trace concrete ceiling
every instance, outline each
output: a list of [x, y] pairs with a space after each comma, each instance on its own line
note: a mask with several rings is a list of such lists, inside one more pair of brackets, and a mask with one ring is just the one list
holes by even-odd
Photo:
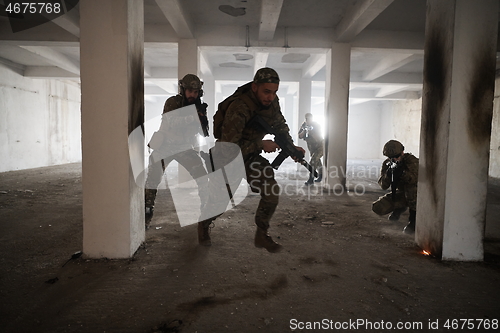
[[[250, 81], [256, 69], [265, 66], [273, 67], [281, 76], [284, 86], [308, 77], [315, 81], [324, 81], [326, 57], [328, 50], [334, 41], [352, 43], [351, 66], [351, 103], [373, 100], [415, 99], [421, 96], [426, 5], [426, 0], [228, 0], [144, 0], [145, 24], [145, 65], [146, 95], [171, 95], [176, 93], [177, 65], [177, 42], [183, 38], [196, 38], [200, 51], [200, 68], [202, 77], [213, 77], [219, 85], [235, 85], [240, 81]], [[79, 6], [57, 19], [30, 29], [13, 33], [7, 16], [0, 16], [0, 62], [28, 78], [50, 78], [79, 79]], [[293, 93], [297, 89], [287, 89]]]

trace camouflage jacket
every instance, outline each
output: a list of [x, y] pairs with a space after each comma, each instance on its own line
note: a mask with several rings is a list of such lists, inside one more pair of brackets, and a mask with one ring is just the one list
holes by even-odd
[[[407, 185], [417, 185], [418, 177], [419, 159], [410, 153], [405, 153], [400, 164], [404, 171], [402, 176], [398, 185], [398, 189], [402, 190]], [[388, 189], [391, 185], [392, 180], [387, 174], [387, 170], [389, 166], [390, 159], [386, 159], [382, 165], [381, 174], [378, 183], [384, 190]]]
[[267, 133], [247, 125], [254, 115], [259, 115], [271, 126], [275, 128], [277, 132], [285, 134], [292, 143], [293, 141], [289, 133], [289, 128], [279, 106], [278, 97], [274, 100], [268, 109], [263, 109], [260, 105], [253, 91], [250, 89], [245, 93], [253, 103], [253, 105], [249, 105], [240, 97], [231, 103], [226, 111], [222, 127], [222, 136], [220, 141], [225, 142], [229, 142], [237, 144], [240, 148], [245, 161], [254, 154], [260, 154], [262, 151], [262, 140]]
[[303, 139], [307, 142], [307, 145], [310, 152], [312, 152], [322, 148], [324, 139], [321, 136], [321, 130], [320, 125], [316, 122], [312, 122], [310, 126], [311, 129], [307, 131], [307, 136], [305, 136], [304, 130], [305, 132], [306, 123], [307, 122], [303, 122], [299, 131], [299, 136], [304, 135], [302, 138]]
[[[173, 145], [181, 146], [186, 149], [192, 148], [193, 146], [197, 146], [197, 135], [201, 128], [199, 120], [197, 116], [190, 115], [183, 117], [169, 117], [167, 121], [162, 120], [161, 126], [159, 131], [165, 133], [164, 140], [164, 144], [168, 146]], [[169, 112], [186, 106], [184, 96], [179, 95], [168, 98], [164, 105], [163, 114], [163, 119], [165, 119], [165, 114]]]

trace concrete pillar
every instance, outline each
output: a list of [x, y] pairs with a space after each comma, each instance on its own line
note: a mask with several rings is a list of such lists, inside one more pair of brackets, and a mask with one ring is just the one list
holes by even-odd
[[134, 179], [129, 158], [128, 135], [144, 122], [144, 112], [143, 35], [143, 2], [139, 0], [104, 0], [100, 1], [83, 1], [80, 5], [80, 37], [82, 112], [82, 160], [83, 210], [83, 252], [89, 258], [130, 258], [144, 240], [144, 189], [137, 185]]
[[[194, 74], [200, 77], [199, 70], [199, 54], [196, 39], [181, 39], [178, 43], [178, 80], [182, 79], [186, 74]], [[188, 171], [179, 165], [178, 172], [178, 177], [179, 183], [183, 183], [189, 181], [191, 177], [188, 172]], [[188, 186], [188, 184], [184, 184], [183, 186]]]
[[483, 260], [483, 244], [488, 174], [488, 164], [495, 72], [498, 1], [494, 0], [475, 1], [463, 0], [428, 0], [427, 11], [423, 96], [417, 212], [416, 241], [420, 247], [445, 260], [476, 261]]
[[199, 55], [197, 43], [196, 39], [181, 39], [178, 43], [178, 76], [180, 80], [184, 75], [188, 74], [192, 74], [199, 75]]
[[[311, 79], [303, 77], [299, 83], [299, 98], [298, 121], [298, 126], [295, 130], [297, 136], [298, 129], [305, 120], [305, 114], [311, 112], [312, 83]], [[309, 159], [310, 155], [309, 151], [307, 149], [307, 144], [305, 140], [300, 139], [299, 139], [296, 144], [306, 149], [306, 159]]]
[[325, 163], [326, 169], [324, 173], [325, 181], [325, 189], [339, 193], [345, 189], [346, 181], [347, 149], [348, 113], [349, 86], [350, 78], [350, 58], [351, 48], [350, 44], [342, 43], [333, 43], [331, 50], [327, 53], [325, 92], [325, 105], [326, 109], [325, 116], [326, 124], [325, 147]]
[[282, 112], [290, 129], [292, 138], [293, 138], [295, 143], [297, 142], [297, 131], [298, 131], [294, 115], [294, 96], [289, 94], [288, 94], [284, 96], [285, 102], [285, 110], [282, 110]]

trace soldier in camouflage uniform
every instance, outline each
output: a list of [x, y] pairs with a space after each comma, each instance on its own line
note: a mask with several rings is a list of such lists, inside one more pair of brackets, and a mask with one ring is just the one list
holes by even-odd
[[[168, 124], [163, 119], [159, 132], [163, 132], [161, 146], [158, 150], [162, 149], [162, 157], [169, 156], [154, 164], [153, 158], [155, 151], [150, 157], [148, 172], [145, 189], [146, 225], [148, 227], [154, 211], [155, 200], [157, 192], [157, 188], [160, 183], [165, 169], [172, 160], [175, 160], [185, 168], [197, 183], [201, 203], [202, 207], [206, 204], [208, 196], [208, 185], [206, 179], [207, 172], [204, 166], [201, 158], [197, 151], [193, 149], [197, 142], [197, 138], [196, 134], [203, 116], [200, 112], [202, 89], [202, 83], [196, 75], [192, 74], [187, 74], [179, 82], [180, 93], [178, 95], [168, 98], [164, 105], [163, 114], [192, 104], [196, 104], [199, 114], [199, 119], [191, 115], [184, 117], [175, 117], [169, 118]], [[206, 220], [198, 223], [198, 239], [200, 244], [210, 246], [211, 242], [209, 234], [209, 226], [213, 220]], [[175, 147], [175, 154], [168, 154], [169, 147]], [[204, 102], [203, 105], [206, 111], [206, 105]]]
[[384, 145], [383, 154], [388, 157], [382, 164], [381, 173], [378, 183], [385, 190], [392, 186], [393, 179], [397, 183], [395, 197], [391, 192], [380, 198], [372, 204], [372, 210], [379, 215], [385, 215], [391, 213], [388, 218], [393, 221], [399, 220], [400, 215], [409, 207], [409, 222], [403, 231], [408, 234], [413, 234], [415, 230], [417, 193], [419, 159], [410, 153], [404, 153], [404, 147], [399, 141], [391, 140]]
[[[268, 160], [260, 155], [262, 151], [269, 153], [277, 151], [279, 147], [273, 140], [262, 140], [267, 133], [248, 124], [254, 115], [259, 115], [270, 125], [293, 141], [289, 133], [289, 128], [281, 111], [276, 93], [279, 87], [279, 77], [275, 70], [268, 68], [261, 68], [256, 73], [253, 81], [239, 88], [243, 93], [228, 106], [222, 125], [221, 137], [219, 141], [235, 143], [240, 147], [245, 166], [246, 178], [252, 191], [260, 193], [261, 197], [255, 217], [257, 228], [255, 236], [254, 245], [259, 248], [264, 248], [270, 252], [277, 252], [281, 250], [281, 246], [268, 235], [269, 223], [278, 204], [280, 189], [274, 177], [274, 171]], [[305, 151], [300, 147], [295, 147], [301, 151]]]
[[322, 166], [321, 159], [323, 156], [323, 145], [324, 141], [321, 135], [320, 127], [318, 123], [313, 121], [313, 115], [310, 113], [306, 113], [305, 120], [301, 126], [297, 136], [301, 139], [304, 139], [307, 143], [308, 148], [311, 156], [309, 164], [316, 170], [318, 170], [318, 178], [314, 181], [314, 175], [315, 174], [311, 173], [306, 185], [311, 185], [315, 182], [321, 182], [322, 178]]

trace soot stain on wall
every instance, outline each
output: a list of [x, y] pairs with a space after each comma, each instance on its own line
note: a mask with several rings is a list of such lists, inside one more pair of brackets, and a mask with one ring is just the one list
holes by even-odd
[[491, 47], [484, 47], [479, 49], [476, 57], [471, 60], [474, 61], [472, 78], [470, 82], [467, 99], [468, 103], [467, 116], [467, 129], [469, 140], [474, 146], [479, 146], [488, 141], [491, 135], [493, 106], [495, 79], [495, 53]]
[[431, 26], [429, 36], [427, 40], [426, 51], [424, 58], [424, 84], [426, 88], [423, 109], [423, 124], [425, 151], [425, 171], [432, 190], [432, 199], [435, 206], [438, 200], [437, 198], [436, 183], [437, 177], [436, 162], [439, 155], [436, 143], [438, 136], [440, 118], [441, 118], [448, 88], [447, 82], [448, 72], [448, 64], [445, 53], [444, 38], [439, 30]]
[[[131, 90], [132, 102], [131, 100], [132, 109], [129, 115], [129, 129], [128, 127], [129, 134], [136, 128], [143, 125], [145, 117], [144, 114], [144, 65], [143, 54], [141, 51], [137, 51], [132, 57], [131, 64]], [[144, 128], [143, 131], [144, 134]]]

